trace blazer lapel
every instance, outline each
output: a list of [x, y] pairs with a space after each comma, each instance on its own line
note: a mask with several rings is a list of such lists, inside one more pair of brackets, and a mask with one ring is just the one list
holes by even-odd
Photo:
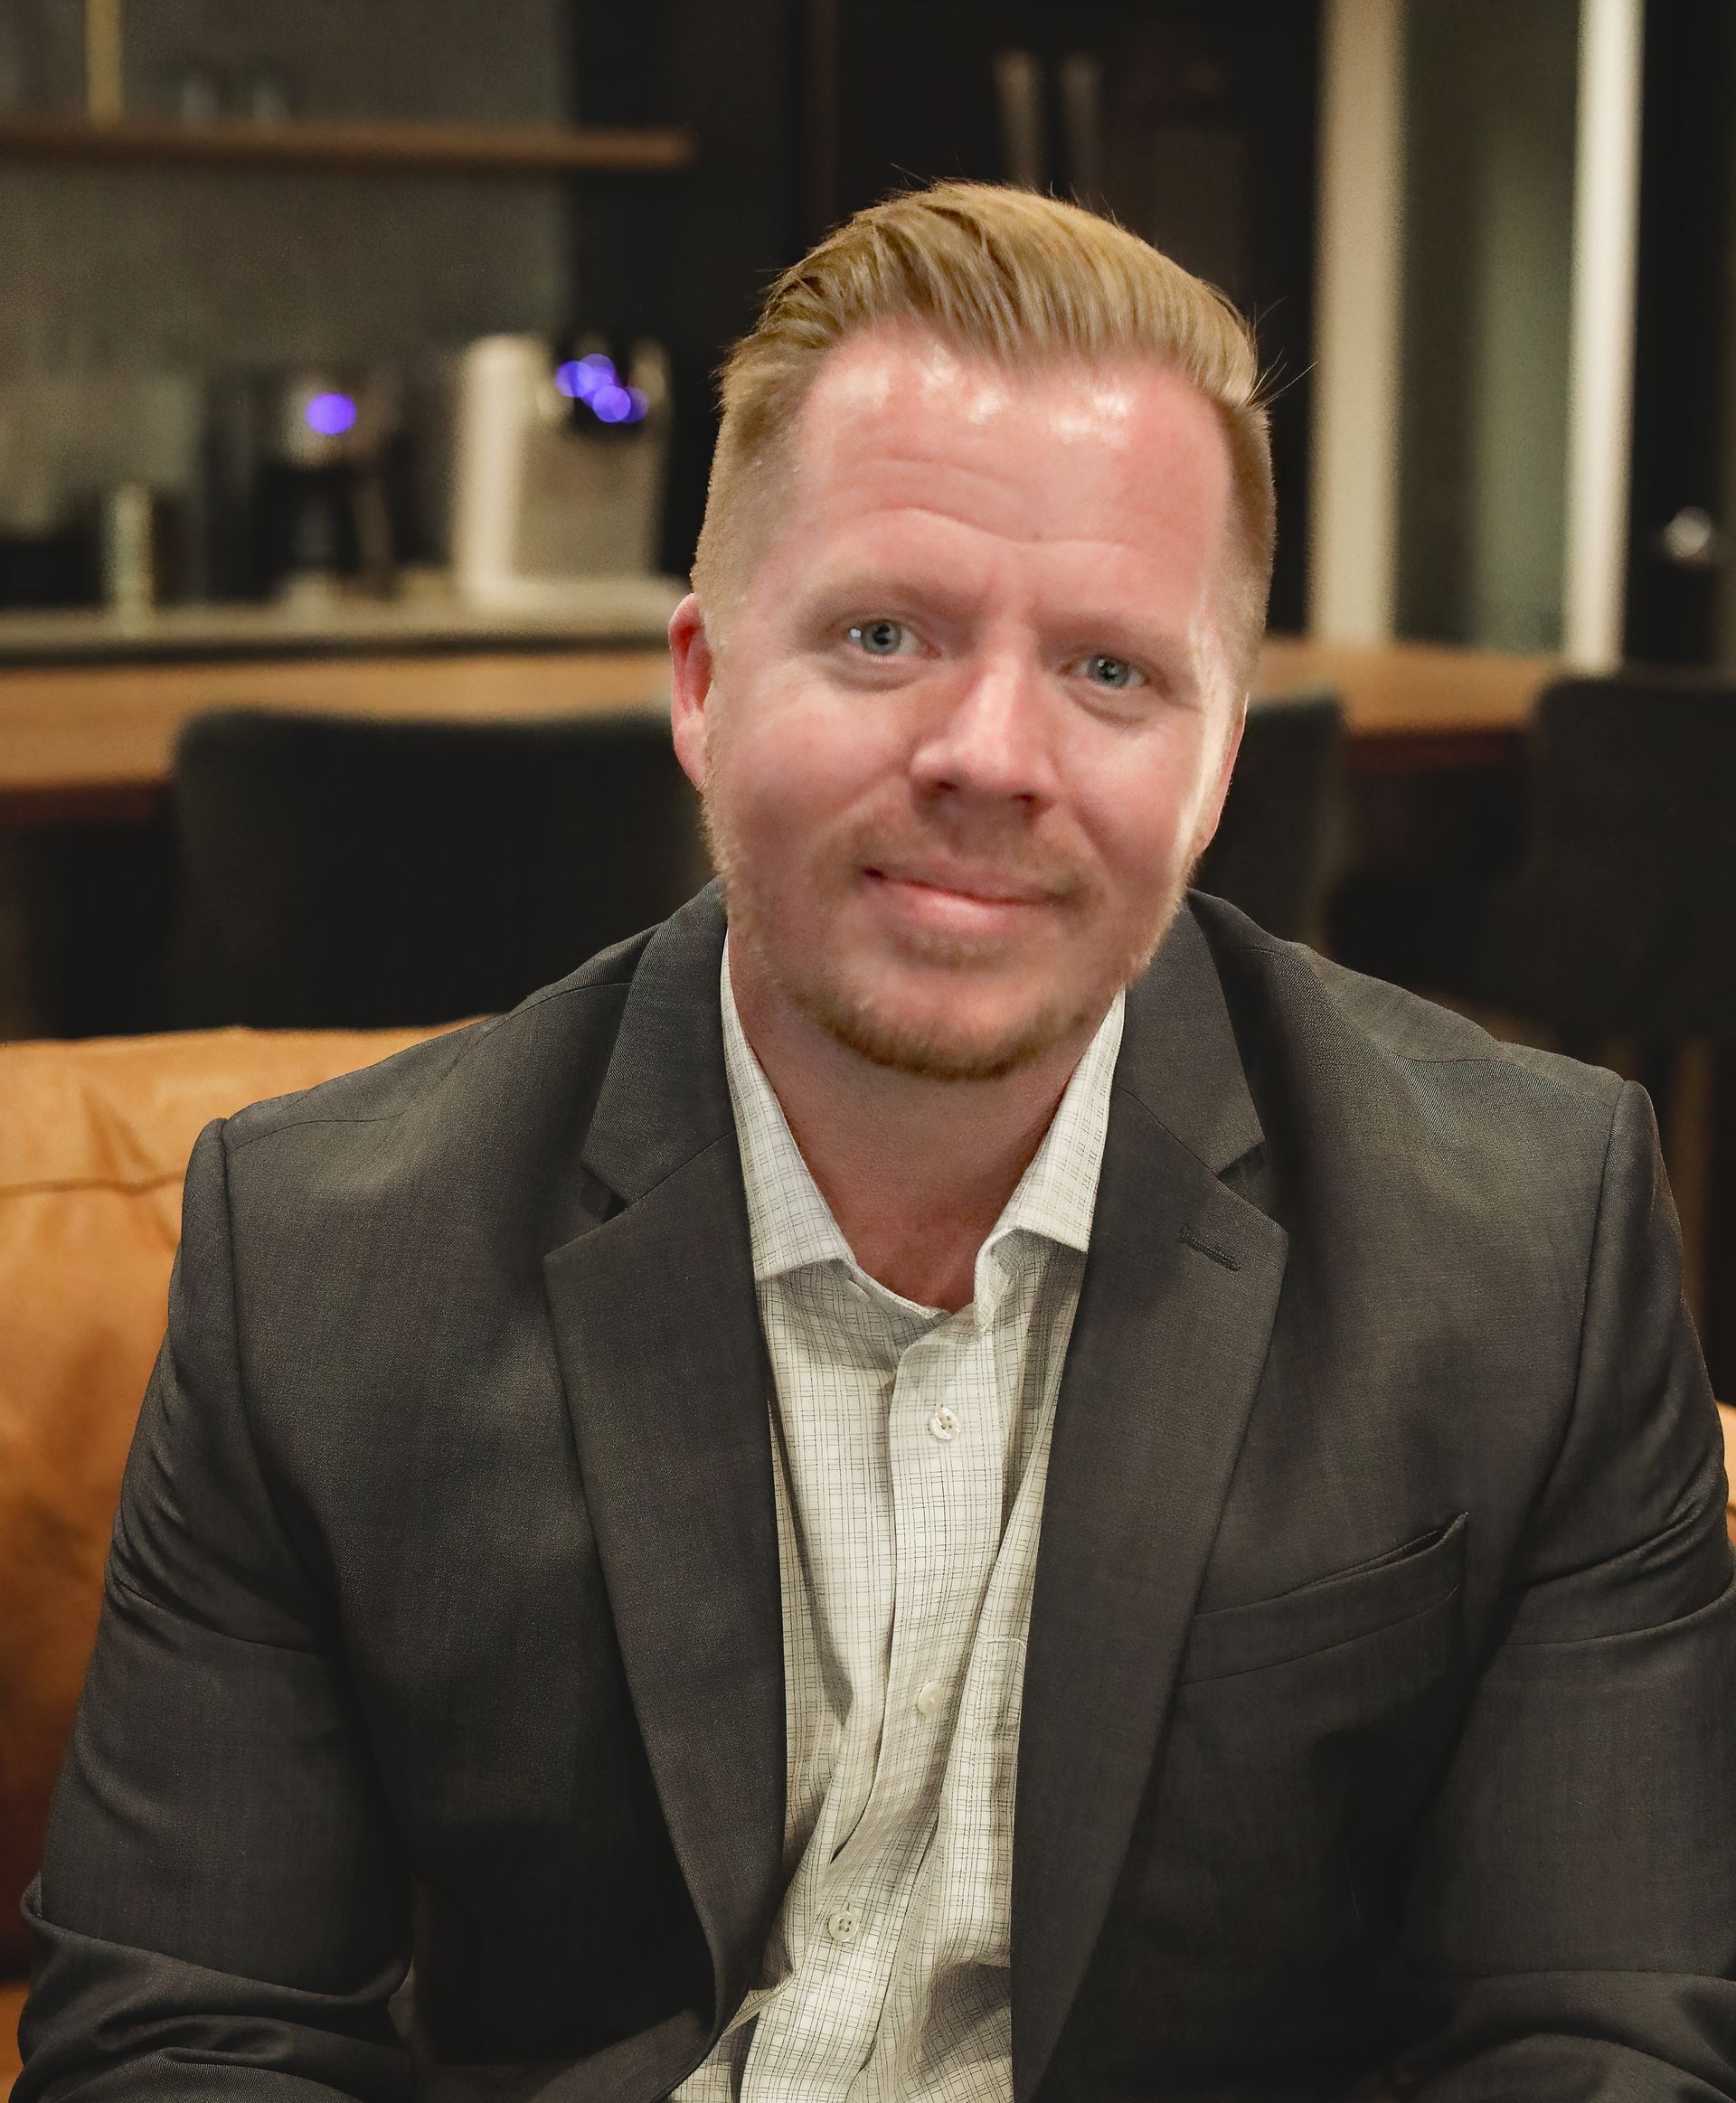
[[[1186, 912], [1130, 997], [1086, 1277], [1060, 1398], [1048, 1475], [1023, 1705], [1013, 1894], [1013, 2010], [1014, 2098], [1026, 2103], [1041, 2081], [1099, 1934], [1162, 1735], [1181, 1651], [1264, 1357], [1284, 1267], [1284, 1233], [1219, 1179], [1261, 1141], [1210, 950]], [[785, 1748], [781, 1609], [764, 1353], [716, 1003], [724, 918], [712, 890], [658, 930], [637, 969], [583, 1154], [583, 1171], [603, 1188], [592, 1222], [544, 1259], [550, 1306], [588, 1501], [633, 1698], [665, 1818], [713, 1960], [715, 2032], [746, 1992], [781, 1895]]]
[[1058, 1404], [1041, 1533], [1021, 1723], [1012, 1915], [1014, 2087], [1016, 2103], [1028, 2103], [1043, 2075], [1102, 1924], [1161, 1738], [1184, 1639], [1267, 1349], [1286, 1259], [1283, 1230], [1223, 1186], [1220, 1174], [1261, 1142], [1212, 956], [1190, 915], [1182, 915], [1146, 977], [1130, 991], [1087, 1270]]
[[586, 1146], [584, 1167], [624, 1203], [544, 1259], [549, 1302], [585, 1490], [628, 1682], [665, 1816], [710, 1949], [715, 1977], [714, 2032], [748, 1988], [780, 1895], [786, 1753], [780, 1593], [768, 1412], [769, 1376], [759, 1323], [744, 1197], [723, 1065], [717, 986], [724, 921], [714, 891], [705, 892], [655, 935], [636, 972]]

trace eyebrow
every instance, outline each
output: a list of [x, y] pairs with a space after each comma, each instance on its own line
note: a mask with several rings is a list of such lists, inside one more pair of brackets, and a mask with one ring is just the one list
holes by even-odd
[[797, 605], [805, 617], [842, 615], [846, 610], [864, 611], [883, 607], [927, 612], [943, 619], [956, 621], [971, 618], [976, 595], [955, 589], [942, 593], [931, 581], [909, 573], [863, 571], [844, 573], [814, 585], [798, 595]]
[[[799, 593], [796, 604], [799, 618], [807, 621], [838, 618], [848, 612], [908, 611], [958, 625], [973, 618], [980, 596], [964, 589], [938, 589], [932, 580], [911, 573], [863, 570], [826, 580]], [[1096, 646], [1109, 654], [1193, 662], [1193, 641], [1188, 633], [1142, 625], [1123, 612], [1087, 608], [1069, 613], [1063, 620], [1043, 623], [1046, 632], [1063, 635], [1083, 646]]]

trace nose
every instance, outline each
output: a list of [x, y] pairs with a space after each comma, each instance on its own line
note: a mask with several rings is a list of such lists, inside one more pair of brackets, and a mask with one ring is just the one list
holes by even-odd
[[1032, 814], [1052, 801], [1055, 794], [1054, 720], [1037, 670], [1010, 656], [976, 661], [961, 668], [958, 681], [934, 698], [934, 712], [925, 722], [910, 767], [914, 786], [931, 796], [1025, 806]]

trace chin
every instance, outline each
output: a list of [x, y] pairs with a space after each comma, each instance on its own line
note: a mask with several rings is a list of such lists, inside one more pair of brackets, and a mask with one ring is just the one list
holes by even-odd
[[959, 1082], [984, 1082], [1003, 1079], [1088, 1033], [1113, 998], [1114, 987], [1106, 991], [1099, 1004], [1056, 1001], [1025, 1008], [1022, 1014], [974, 1023], [956, 1012], [900, 1013], [891, 1004], [831, 986], [808, 989], [800, 1004], [834, 1040], [876, 1067], [917, 1078]]

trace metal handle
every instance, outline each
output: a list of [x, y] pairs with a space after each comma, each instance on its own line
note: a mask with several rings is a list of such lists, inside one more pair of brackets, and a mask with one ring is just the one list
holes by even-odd
[[1058, 69], [1061, 101], [1073, 195], [1081, 201], [1103, 199], [1104, 193], [1104, 67], [1099, 53], [1080, 52], [1068, 55]]
[[1041, 191], [1046, 185], [1042, 67], [1036, 56], [1027, 50], [1009, 48], [993, 54], [992, 72], [1000, 120], [1005, 179], [1016, 185]]
[[1693, 571], [1708, 571], [1723, 566], [1730, 555], [1729, 544], [1712, 516], [1701, 506], [1686, 506], [1679, 510], [1657, 533], [1656, 544], [1658, 554], [1674, 566]]
[[85, 0], [86, 114], [93, 124], [117, 123], [124, 113], [122, 0]]

